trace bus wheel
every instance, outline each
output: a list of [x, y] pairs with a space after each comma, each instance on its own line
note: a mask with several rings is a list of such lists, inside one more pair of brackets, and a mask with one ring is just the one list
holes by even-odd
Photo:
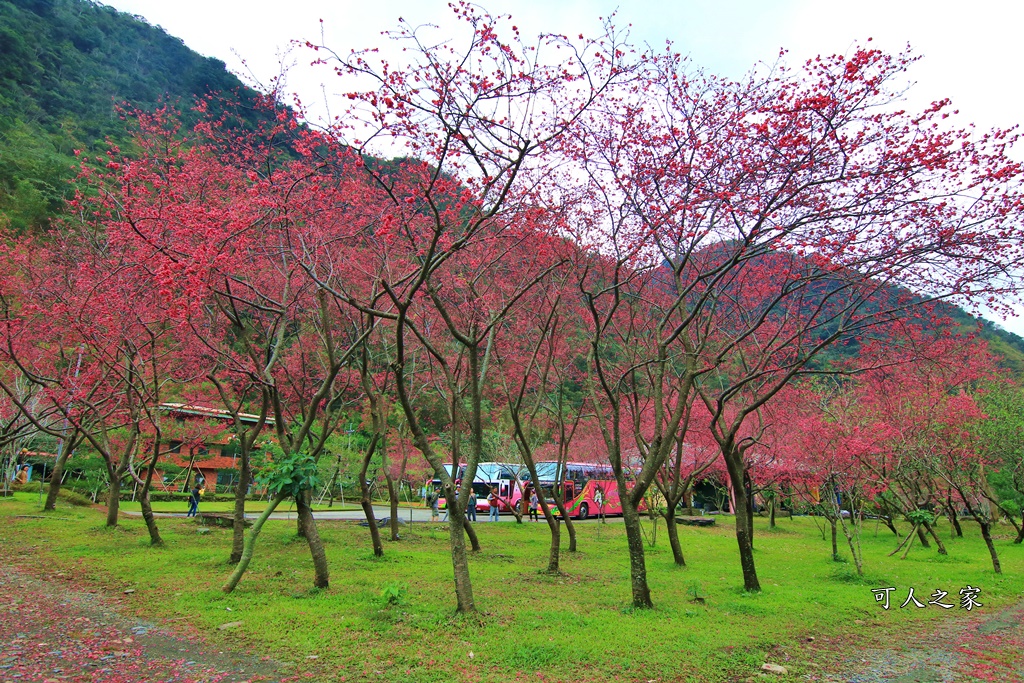
[[586, 520], [589, 516], [589, 509], [588, 504], [584, 503], [580, 505], [578, 517], [581, 521]]

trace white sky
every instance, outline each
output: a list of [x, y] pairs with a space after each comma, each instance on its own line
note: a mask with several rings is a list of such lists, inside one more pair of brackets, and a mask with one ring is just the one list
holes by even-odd
[[[1019, 32], [1024, 23], [1024, 4], [1015, 0], [863, 0], [842, 2], [835, 0], [672, 0], [484, 0], [480, 3], [493, 14], [511, 14], [525, 37], [542, 32], [597, 34], [600, 18], [618, 9], [616, 25], [630, 24], [633, 41], [660, 46], [669, 38], [698, 65], [726, 76], [739, 77], [759, 61], [773, 62], [781, 48], [789, 50], [788, 62], [794, 66], [818, 54], [846, 53], [854, 44], [873, 37], [873, 45], [896, 52], [908, 44], [923, 57], [909, 74], [915, 84], [908, 98], [909, 108], [919, 108], [947, 96], [960, 111], [961, 126], [973, 121], [980, 129], [1015, 126], [1024, 118], [1024, 90], [1020, 86]], [[294, 39], [318, 41], [323, 18], [326, 43], [342, 55], [353, 49], [386, 46], [380, 32], [396, 27], [399, 16], [412, 24], [434, 23], [444, 27], [453, 25], [447, 0], [319, 0], [245, 0], [106, 0], [112, 7], [141, 16], [182, 40], [194, 51], [221, 59], [244, 78], [243, 58], [254, 77], [265, 82], [280, 71], [280, 56]], [[333, 83], [320, 86], [327, 72], [308, 68], [309, 54], [298, 50], [288, 59], [296, 64], [288, 76], [288, 85], [307, 104], [331, 102]], [[1024, 336], [1024, 316], [1001, 322], [1008, 329]], [[1014, 156], [1024, 159], [1024, 146]]]

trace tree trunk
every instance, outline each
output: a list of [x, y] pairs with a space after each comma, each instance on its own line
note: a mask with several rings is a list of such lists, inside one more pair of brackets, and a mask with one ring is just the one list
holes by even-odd
[[264, 525], [278, 505], [283, 501], [287, 494], [283, 492], [276, 495], [270, 502], [264, 511], [254, 523], [245, 539], [244, 549], [236, 568], [222, 588], [223, 592], [230, 593], [234, 590], [240, 580], [252, 558], [254, 551], [256, 540]]
[[[297, 514], [296, 521], [296, 536], [302, 538], [306, 538], [306, 527], [303, 523], [301, 516]], [[300, 497], [306, 498], [306, 505], [308, 506], [311, 502], [311, 491], [305, 490], [300, 493]], [[298, 507], [298, 497], [296, 497], [296, 503]]]
[[330, 494], [329, 503], [329, 508], [333, 508], [334, 496], [334, 489], [337, 483], [338, 478], [340, 473], [340, 454], [338, 460], [338, 465], [337, 465], [328, 488]]
[[652, 608], [653, 604], [647, 579], [645, 561], [645, 555], [640, 516], [635, 507], [629, 499], [629, 492], [620, 491], [620, 499], [623, 511], [623, 516], [626, 532], [629, 555], [632, 597], [634, 608]]
[[[957, 537], [962, 538], [963, 536], [963, 531], [958, 519], [958, 517], [955, 511], [951, 511], [950, 520]], [[1022, 529], [1022, 534], [1024, 534], [1024, 529]]]
[[399, 514], [398, 510], [399, 504], [398, 494], [396, 491], [394, 480], [390, 473], [385, 469], [384, 474], [389, 494], [390, 510], [390, 540], [394, 542], [399, 541]]
[[464, 521], [463, 520], [466, 536], [469, 538], [472, 552], [480, 552], [481, 548], [480, 547], [479, 540], [474, 527], [469, 520], [463, 517]]
[[747, 521], [747, 525], [749, 536], [749, 542], [751, 549], [754, 547], [754, 521], [753, 496], [744, 491], [744, 497], [746, 501], [744, 508]]
[[776, 529], [776, 505], [774, 495], [769, 502], [769, 529]]
[[922, 547], [926, 548], [930, 548], [930, 544], [925, 533], [925, 531], [922, 527], [922, 525], [918, 525], [916, 531]]
[[1001, 565], [990, 532], [990, 527], [989, 523], [978, 518], [978, 520], [982, 535], [991, 556], [994, 572], [1001, 575]]
[[899, 535], [898, 529], [895, 525], [891, 517], [885, 517], [883, 521], [889, 530], [899, 539], [900, 533]]
[[946, 555], [948, 554], [946, 549], [940, 538], [935, 531], [933, 527], [929, 524], [924, 524], [926, 531], [932, 536], [935, 541], [937, 545], [938, 550], [938, 554], [942, 555]]
[[[856, 569], [858, 576], [863, 576], [863, 566], [859, 541], [855, 543], [853, 534], [844, 522], [842, 522], [843, 531], [848, 543], [848, 546], [854, 559]], [[851, 517], [851, 524], [857, 524], [853, 520]]]
[[888, 554], [890, 557], [894, 555], [906, 545], [908, 552], [911, 544], [912, 546], [912, 540], [915, 534], [918, 530], [918, 528], [915, 524], [915, 526], [907, 535], [898, 545], [893, 551]]
[[1024, 541], [1024, 515], [1022, 515], [1022, 523], [1021, 528], [1017, 536], [1013, 542], [1015, 544], [1022, 544]]
[[373, 508], [369, 493], [369, 489], [365, 483], [365, 479], [361, 479], [360, 483], [361, 493], [361, 498], [360, 502], [363, 509], [364, 515], [369, 527], [374, 555], [377, 557], [383, 557], [384, 553], [380, 532], [376, 522]]
[[686, 566], [685, 560], [682, 552], [678, 532], [678, 525], [675, 518], [674, 509], [674, 505], [667, 508], [664, 517], [666, 521], [667, 530], [674, 561], [677, 566]]
[[[303, 535], [307, 541], [315, 569], [314, 587], [324, 589], [329, 588], [329, 569], [325, 551], [323, 544], [319, 536], [309, 503], [306, 495], [299, 494], [296, 498], [297, 510], [297, 516], [304, 531]], [[303, 494], [309, 491], [302, 491]]]
[[374, 555], [381, 558], [384, 552], [379, 529], [376, 524], [369, 487], [367, 483], [367, 475], [369, 465], [376, 448], [379, 436], [374, 434], [361, 462], [359, 478], [359, 483], [361, 496], [360, 501], [370, 532]]
[[453, 506], [449, 505], [449, 530], [451, 550], [458, 613], [469, 613], [474, 612], [475, 608], [464, 539], [465, 529], [465, 517], [457, 505]]
[[115, 471], [111, 473], [108, 494], [108, 509], [106, 521], [106, 526], [109, 527], [117, 526], [118, 522], [119, 503], [122, 473]]
[[548, 514], [545, 515], [549, 527], [550, 535], [549, 558], [547, 570], [548, 574], [556, 574], [560, 573], [560, 521], [548, 510]]
[[229, 560], [230, 564], [236, 564], [240, 561], [244, 547], [245, 535], [245, 505], [251, 478], [251, 471], [248, 454], [244, 451], [240, 454], [239, 467], [239, 480], [236, 487], [233, 514], [233, 529], [232, 548]]
[[159, 440], [154, 444], [154, 451], [153, 456], [147, 468], [146, 478], [143, 484], [140, 501], [141, 511], [149, 533], [152, 546], [158, 546], [163, 544], [151, 506], [150, 493], [152, 480], [154, 476], [159, 455]]
[[43, 509], [46, 511], [53, 511], [60, 490], [64, 467], [71, 451], [72, 443], [66, 439], [62, 445], [62, 451], [56, 461], [51, 474], [51, 479]]
[[837, 519], [830, 519], [831, 533], [832, 557], [833, 561], [838, 561], [839, 559], [837, 543]]
[[740, 554], [741, 567], [744, 581], [744, 590], [751, 592], [760, 592], [761, 588], [757, 577], [753, 553], [752, 534], [752, 519], [746, 512], [749, 506], [746, 492], [743, 486], [734, 486], [734, 493], [736, 500], [737, 512], [735, 516], [736, 522], [736, 536]]
[[564, 520], [566, 529], [569, 536], [569, 543], [568, 552], [577, 552], [577, 543], [575, 527], [564, 505], [564, 501], [556, 498], [554, 500], [557, 511], [558, 510], [561, 520]]

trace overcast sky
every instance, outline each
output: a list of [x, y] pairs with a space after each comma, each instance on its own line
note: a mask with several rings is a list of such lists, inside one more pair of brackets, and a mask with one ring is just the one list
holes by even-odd
[[[525, 36], [542, 32], [596, 34], [603, 17], [618, 9], [616, 25], [630, 24], [633, 42], [662, 46], [667, 38], [701, 67], [724, 76], [739, 77], [760, 61], [774, 62], [781, 48], [790, 51], [787, 60], [792, 66], [818, 54], [847, 53], [854, 44], [873, 38], [873, 45], [895, 52], [909, 46], [922, 57], [909, 74], [915, 84], [907, 98], [910, 108], [919, 108], [947, 96], [960, 111], [961, 125], [972, 122], [982, 129], [1014, 126], [1021, 122], [1024, 99], [1020, 76], [1019, 33], [1024, 23], [1024, 3], [1013, 0], [859, 0], [853, 3], [830, 0], [539, 0], [488, 0], [480, 3], [493, 14], [510, 14]], [[263, 83], [280, 71], [280, 58], [292, 40], [319, 40], [322, 18], [326, 43], [342, 55], [354, 49], [387, 45], [380, 32], [394, 28], [400, 16], [413, 25], [435, 23], [444, 28], [453, 24], [447, 0], [321, 0], [317, 3], [304, 0], [110, 0], [107, 4], [145, 18], [204, 55], [217, 57], [245, 78], [247, 70]], [[307, 104], [329, 102], [337, 90], [326, 72], [309, 69], [309, 56], [300, 50], [287, 59], [295, 64], [287, 83]], [[1024, 317], [1002, 322], [1006, 328], [1024, 336]], [[1024, 159], [1024, 147], [1014, 154]]]

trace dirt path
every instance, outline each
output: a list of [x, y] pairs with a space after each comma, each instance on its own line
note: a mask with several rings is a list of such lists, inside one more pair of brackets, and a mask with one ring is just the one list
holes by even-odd
[[968, 617], [948, 620], [936, 629], [912, 636], [899, 648], [883, 647], [860, 649], [854, 654], [838, 662], [837, 672], [811, 679], [835, 683], [956, 683], [979, 681], [998, 683], [1024, 683], [1024, 603], [1018, 605], [987, 613], [983, 610], [975, 611]]
[[101, 683], [249, 683], [292, 680], [281, 676], [274, 663], [246, 655], [215, 650], [198, 640], [175, 632], [172, 624], [161, 626], [121, 616], [111, 600], [100, 595], [71, 587], [67, 582], [71, 577], [58, 573], [52, 581], [44, 581], [30, 575], [23, 569], [0, 565], [0, 683], [31, 681], [46, 683], [80, 682]]

